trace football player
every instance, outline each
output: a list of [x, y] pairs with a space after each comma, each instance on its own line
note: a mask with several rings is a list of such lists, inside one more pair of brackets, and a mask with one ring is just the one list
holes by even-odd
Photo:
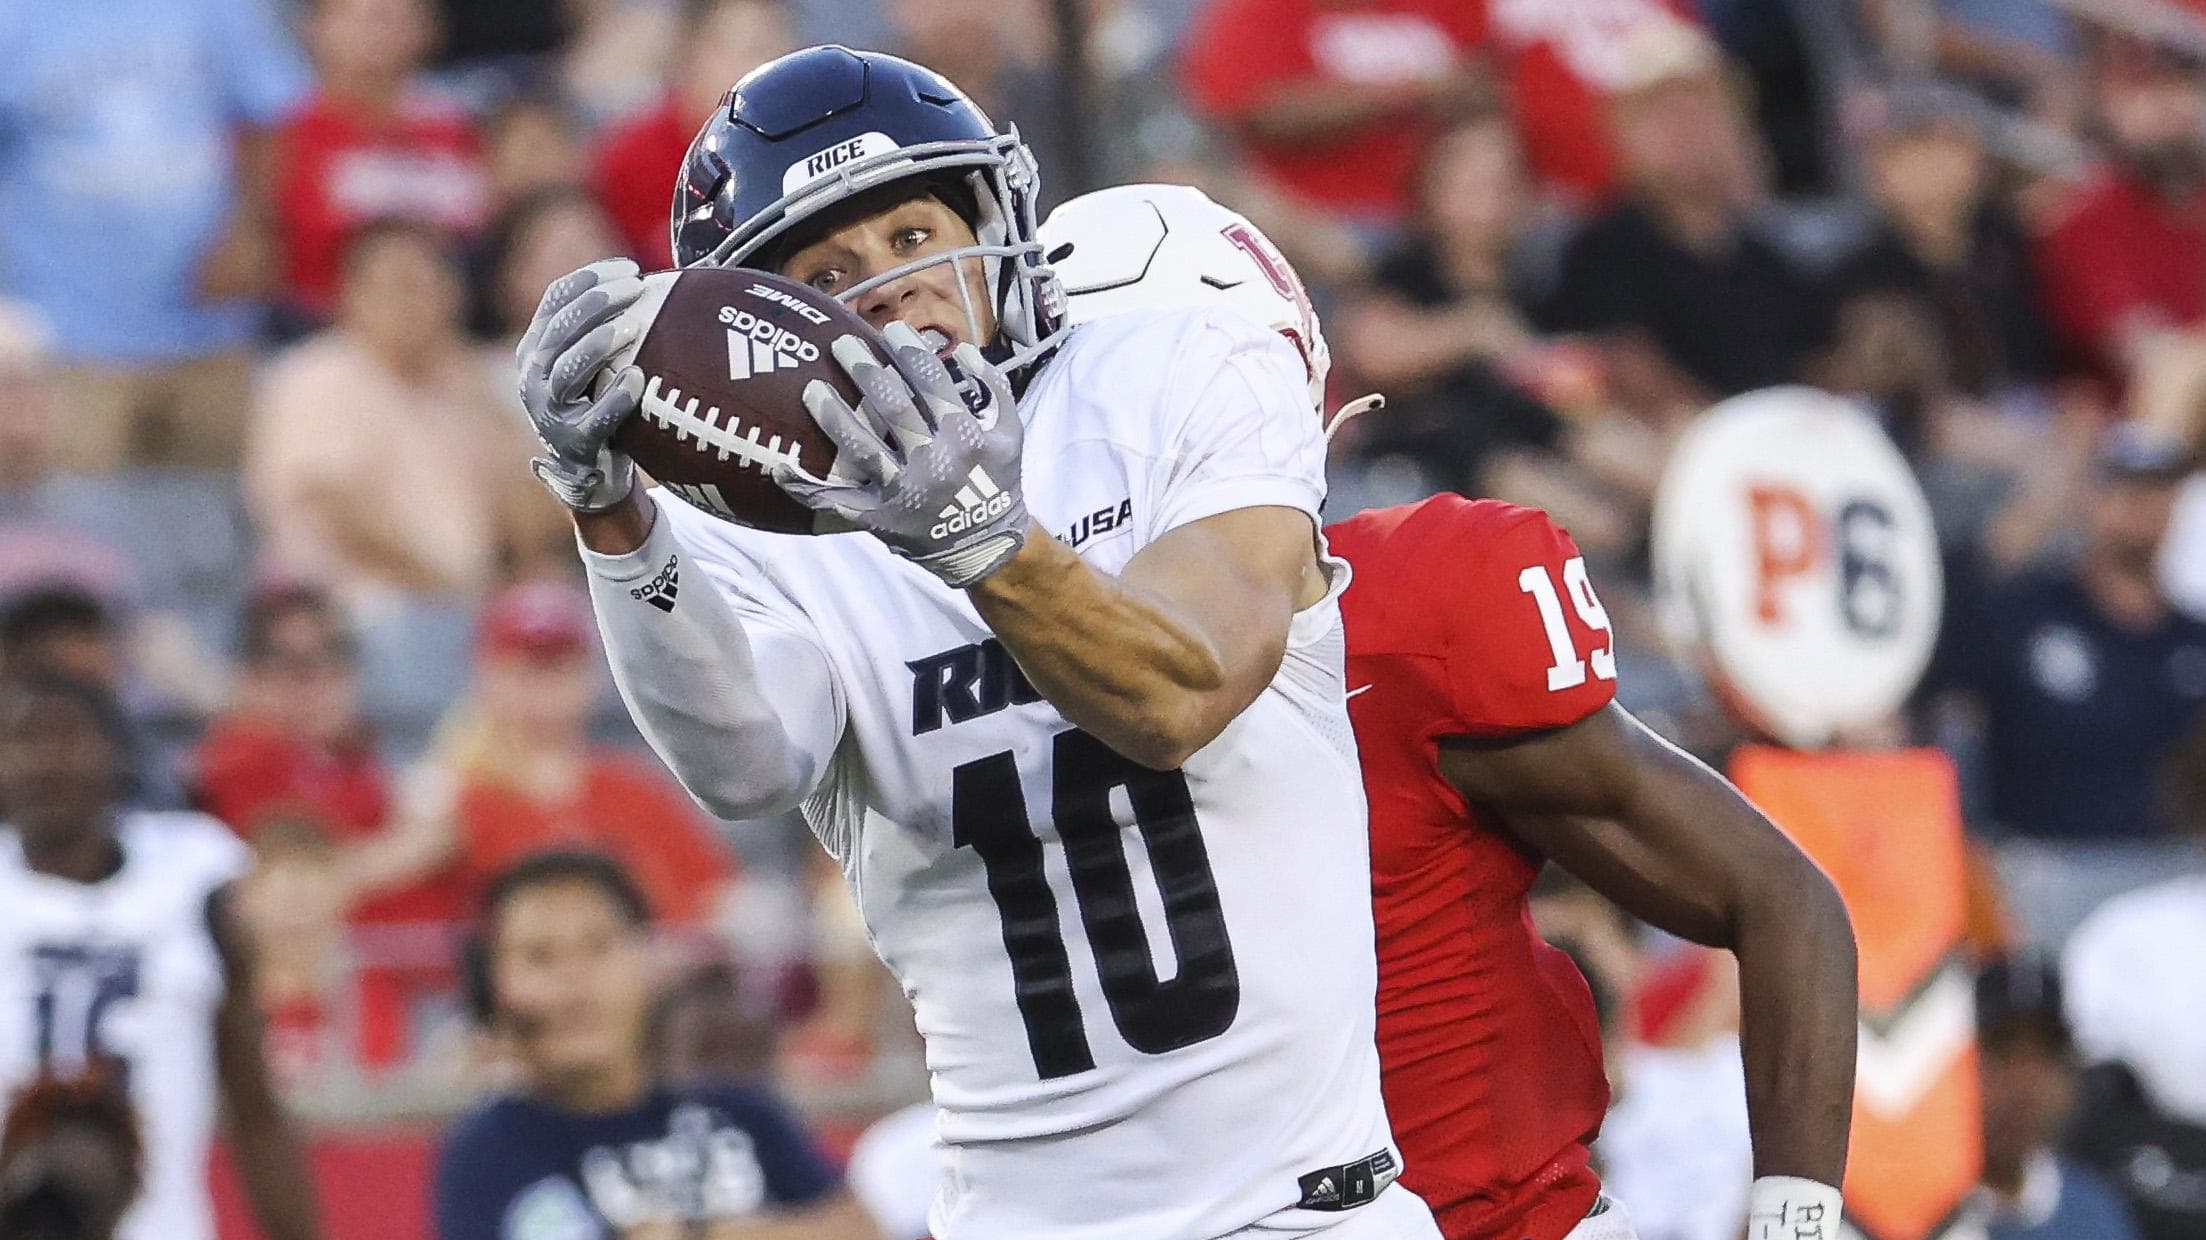
[[1426, 1206], [1403, 1188], [1378, 1086], [1367, 830], [1343, 688], [1337, 598], [1346, 573], [1317, 537], [1324, 449], [1295, 347], [1245, 316], [1211, 307], [1133, 315], [1064, 334], [1061, 292], [1036, 240], [1034, 159], [940, 75], [896, 58], [830, 46], [801, 50], [746, 75], [693, 143], [673, 211], [677, 262], [771, 269], [838, 297], [883, 332], [896, 364], [877, 366], [854, 338], [833, 349], [866, 398], [855, 411], [819, 382], [805, 396], [850, 477], [775, 476], [790, 495], [843, 517], [857, 532], [808, 538], [757, 533], [632, 486], [633, 468], [608, 446], [644, 384], [633, 368], [598, 374], [640, 331], [634, 267], [601, 263], [554, 283], [519, 351], [524, 402], [546, 447], [536, 472], [573, 512], [614, 674], [642, 732], [704, 806], [733, 820], [799, 807], [846, 874], [877, 951], [904, 984], [925, 1041], [946, 1165], [929, 1223], [940, 1240], [1166, 1240], [1248, 1235], [1414, 1240], [1438, 1235]]
[[276, 1098], [264, 1060], [247, 943], [230, 892], [251, 861], [245, 845], [221, 823], [199, 814], [132, 812], [120, 808], [130, 739], [119, 708], [107, 691], [86, 681], [29, 676], [0, 686], [0, 797], [8, 816], [0, 831], [0, 1078], [1, 1097], [44, 1077], [100, 1072], [124, 1082], [139, 1119], [144, 1161], [141, 1191], [117, 1233], [125, 1240], [214, 1240], [205, 1164], [218, 1103], [241, 1179], [265, 1233], [274, 1240], [311, 1240], [318, 1232], [302, 1149]]
[[[1330, 545], [1355, 571], [1344, 601], [1352, 714], [1371, 811], [1373, 886], [1380, 962], [1379, 1035], [1386, 1096], [1410, 1184], [1432, 1206], [1448, 1240], [1622, 1240], [1632, 1234], [1624, 1209], [1603, 1197], [1588, 1154], [1609, 1100], [1595, 1015], [1583, 976], [1531, 928], [1526, 899], [1540, 866], [1551, 859], [1653, 926], [1737, 954], [1744, 1011], [1743, 1046], [1757, 1178], [1750, 1195], [1753, 1237], [1837, 1237], [1857, 1032], [1854, 942], [1846, 910], [1827, 878], [1723, 778], [1660, 739], [1614, 702], [1617, 669], [1609, 623], [1571, 538], [1537, 510], [1446, 496], [1361, 514], [1326, 528]], [[1290, 266], [1248, 221], [1184, 186], [1123, 186], [1062, 204], [1041, 231], [1078, 324], [1163, 305], [1229, 304], [1295, 341], [1321, 408], [1328, 355], [1316, 316]]]

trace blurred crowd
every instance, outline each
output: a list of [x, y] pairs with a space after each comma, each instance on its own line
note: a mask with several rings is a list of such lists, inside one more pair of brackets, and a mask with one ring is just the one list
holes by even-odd
[[[1683, 745], [1716, 760], [1744, 733], [1661, 649], [1649, 605], [1648, 516], [1669, 445], [1712, 401], [1774, 384], [1813, 383], [1872, 409], [1919, 474], [1948, 560], [1947, 623], [1927, 682], [1907, 714], [1859, 743], [1941, 745], [1962, 772], [1987, 1003], [1987, 1099], [2042, 1147], [1999, 1152], [2013, 1218], [2027, 1220], [2086, 1063], [2125, 1062], [2114, 1096], [2168, 1122], [2162, 1163], [2140, 1169], [2115, 1137], [2093, 1147], [2147, 1223], [2206, 1215], [2206, 1063], [2197, 1057], [2206, 972], [2178, 962], [2206, 938], [2206, 879], [2194, 878], [2206, 809], [2206, 3], [2017, 0], [668, 0], [111, 0], [96, 6], [0, 5], [0, 495], [0, 673], [59, 670], [122, 692], [140, 731], [140, 796], [207, 809], [257, 848], [247, 894], [281, 1069], [321, 1119], [451, 1104], [453, 1083], [489, 1071], [455, 966], [460, 931], [490, 876], [543, 849], [592, 849], [621, 863], [678, 961], [704, 965], [762, 1039], [741, 1052], [853, 1126], [923, 1093], [914, 1047], [834, 873], [795, 823], [710, 823], [636, 742], [609, 687], [563, 519], [524, 468], [533, 446], [512, 395], [511, 348], [550, 279], [609, 253], [667, 265], [667, 206], [682, 150], [729, 83], [784, 50], [826, 39], [902, 52], [947, 74], [1036, 149], [1048, 204], [1128, 179], [1192, 182], [1256, 220], [1298, 266], [1330, 331], [1337, 397], [1380, 389], [1390, 402], [1335, 437], [1334, 511], [1455, 490], [1547, 507], [1586, 549], [1620, 634], [1625, 702]], [[1597, 984], [1687, 1017], [1637, 1024], [1630, 1052], [1682, 1096], [1730, 1027], [1707, 963], [1659, 943], [1588, 960]], [[1717, 1234], [1660, 1221], [1658, 1188], [1621, 1185], [1649, 1240]], [[1649, 1086], [1619, 1089], [1618, 1132], [1652, 1125]]]

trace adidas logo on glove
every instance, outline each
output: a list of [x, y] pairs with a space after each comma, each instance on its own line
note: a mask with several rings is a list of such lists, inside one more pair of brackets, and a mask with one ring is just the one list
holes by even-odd
[[943, 508], [938, 514], [939, 521], [929, 532], [936, 539], [946, 538], [983, 524], [1007, 512], [1013, 497], [1001, 490], [981, 468], [976, 466], [968, 476], [968, 486], [959, 488], [954, 497], [955, 502]]
[[747, 380], [754, 375], [795, 368], [818, 360], [821, 355], [818, 346], [794, 332], [735, 307], [722, 307], [718, 319], [727, 328], [730, 378], [735, 381]]

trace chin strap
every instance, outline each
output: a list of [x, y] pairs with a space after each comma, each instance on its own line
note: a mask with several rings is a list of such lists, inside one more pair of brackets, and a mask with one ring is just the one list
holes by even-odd
[[1067, 326], [1034, 345], [1022, 348], [1000, 330], [982, 352], [984, 358], [991, 364], [1004, 371], [1011, 383], [1014, 398], [1023, 398], [1028, 387], [1070, 334], [1071, 329]]
[[1326, 425], [1325, 434], [1326, 444], [1330, 446], [1334, 438], [1347, 423], [1357, 417], [1384, 407], [1387, 401], [1383, 394], [1370, 393], [1353, 400], [1342, 406], [1334, 413]]

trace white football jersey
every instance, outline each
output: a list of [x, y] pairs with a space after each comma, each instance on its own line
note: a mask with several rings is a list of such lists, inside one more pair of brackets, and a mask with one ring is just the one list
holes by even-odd
[[219, 821], [191, 813], [131, 813], [119, 825], [123, 867], [103, 882], [80, 884], [29, 870], [14, 831], [0, 828], [0, 1083], [9, 1095], [44, 1071], [67, 1075], [98, 1055], [122, 1064], [139, 1118], [145, 1153], [145, 1189], [120, 1229], [121, 1240], [214, 1240], [205, 1169], [217, 1104], [213, 1022], [225, 990], [223, 966], [206, 923], [206, 900], [215, 889], [243, 875], [251, 863], [248, 848]]
[[[1357, 1217], [1354, 1207], [1391, 1181], [1398, 1162], [1380, 1097], [1373, 1014], [1375, 976], [1365, 803], [1344, 697], [1339, 597], [1348, 569], [1329, 557], [1330, 595], [1293, 618], [1285, 660], [1270, 687], [1213, 742], [1171, 773], [1142, 768], [1074, 727], [1029, 685], [966, 598], [864, 534], [790, 537], [729, 526], [664, 495], [659, 503], [685, 552], [750, 624], [804, 636], [831, 668], [840, 746], [806, 809], [816, 833], [842, 863], [873, 943], [912, 1001], [925, 1043], [946, 1153], [931, 1225], [942, 1240], [1199, 1240], [1257, 1230], [1302, 1236]], [[1315, 516], [1323, 494], [1323, 440], [1309, 412], [1303, 361], [1281, 335], [1227, 309], [1127, 313], [1077, 328], [1023, 396], [1025, 494], [1034, 519], [1101, 571], [1114, 574], [1167, 530], [1232, 509], [1279, 505]]]

